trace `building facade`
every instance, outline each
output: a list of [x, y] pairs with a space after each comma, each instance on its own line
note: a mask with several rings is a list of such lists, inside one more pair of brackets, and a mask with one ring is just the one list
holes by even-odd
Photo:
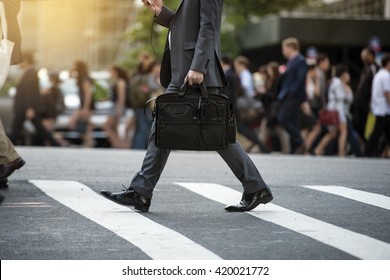
[[19, 20], [21, 25], [23, 40], [23, 51], [33, 53], [37, 61], [38, 66], [54, 70], [67, 70], [71, 68], [74, 61], [80, 59], [87, 61], [93, 71], [104, 69], [116, 61], [118, 50], [127, 28], [135, 19], [135, 8], [134, 1], [124, 0], [85, 0], [81, 1], [75, 0], [52, 0], [50, 1], [22, 1], [22, 8]]
[[304, 11], [323, 14], [341, 16], [349, 18], [359, 16], [357, 17], [367, 16], [371, 18], [390, 18], [390, 0], [318, 0], [312, 2], [310, 6], [305, 7]]

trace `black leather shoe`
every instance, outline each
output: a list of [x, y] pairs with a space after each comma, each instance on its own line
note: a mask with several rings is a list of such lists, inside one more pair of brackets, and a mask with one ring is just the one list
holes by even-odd
[[268, 188], [259, 191], [251, 194], [243, 194], [242, 198], [239, 204], [237, 205], [226, 206], [224, 210], [231, 212], [243, 212], [252, 210], [261, 204], [266, 204], [271, 201], [272, 201], [273, 197], [272, 194]]
[[4, 164], [0, 164], [0, 180], [8, 178], [14, 171], [19, 169], [23, 167], [25, 165], [25, 161], [20, 157], [15, 160], [9, 163]]
[[108, 199], [121, 205], [130, 206], [134, 206], [136, 202], [135, 197], [134, 199], [135, 193], [132, 189], [126, 189], [119, 193], [112, 193], [103, 189], [100, 193], [105, 197]]
[[134, 197], [136, 201], [135, 205], [134, 205], [136, 210], [143, 212], [148, 212], [151, 204], [151, 199], [142, 195], [141, 195], [137, 193], [136, 192]]
[[103, 196], [112, 201], [121, 205], [128, 206], [134, 206], [136, 210], [143, 212], [148, 212], [149, 208], [151, 204], [151, 199], [137, 193], [133, 190], [129, 188], [119, 193], [112, 193], [108, 191], [103, 190], [100, 192]]
[[0, 205], [5, 198], [4, 196], [0, 194]]
[[8, 179], [4, 179], [0, 180], [0, 189], [4, 189], [8, 188], [9, 184], [8, 186]]

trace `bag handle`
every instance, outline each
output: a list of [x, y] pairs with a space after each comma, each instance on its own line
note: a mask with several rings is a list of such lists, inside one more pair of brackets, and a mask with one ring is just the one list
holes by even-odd
[[[179, 90], [178, 95], [182, 97], [189, 91], [189, 88], [194, 88], [194, 87], [189, 85], [188, 81], [186, 81], [181, 87]], [[208, 98], [208, 91], [206, 85], [202, 82], [200, 85], [200, 89], [202, 97], [204, 98]]]
[[1, 23], [3, 35], [3, 38], [6, 39], [8, 38], [8, 30], [6, 17], [5, 12], [4, 4], [1, 0], [0, 2], [0, 11]]

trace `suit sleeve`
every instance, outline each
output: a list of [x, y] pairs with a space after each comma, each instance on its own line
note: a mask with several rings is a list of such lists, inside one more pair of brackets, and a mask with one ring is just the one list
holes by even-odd
[[165, 6], [164, 5], [159, 15], [155, 17], [154, 21], [159, 24], [165, 27], [169, 28], [171, 22], [175, 14], [174, 12]]
[[191, 69], [201, 72], [206, 74], [209, 61], [211, 60], [215, 54], [215, 45], [214, 47], [215, 36], [219, 36], [219, 32], [222, 9], [223, 4], [223, 0], [200, 0], [200, 26], [197, 43], [195, 49], [194, 57], [191, 65]]

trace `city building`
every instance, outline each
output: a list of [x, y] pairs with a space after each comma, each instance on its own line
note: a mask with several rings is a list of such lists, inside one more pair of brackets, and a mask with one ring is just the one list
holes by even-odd
[[390, 0], [314, 0], [292, 12], [284, 12], [262, 18], [259, 22], [243, 27], [238, 33], [241, 52], [251, 59], [255, 68], [272, 60], [281, 62], [285, 61], [281, 53], [280, 41], [288, 37], [297, 37], [301, 43], [303, 54], [308, 49], [314, 47], [320, 52], [324, 52], [329, 55], [332, 63], [344, 63], [350, 66], [353, 80], [357, 81], [362, 66], [360, 56], [361, 50], [370, 44], [370, 41], [380, 42], [383, 51], [390, 51], [390, 38], [389, 34], [390, 26]]
[[127, 28], [135, 19], [135, 6], [134, 1], [124, 0], [84, 0], [80, 1], [74, 0], [52, 0], [50, 1], [22, 1], [22, 7], [19, 19], [21, 25], [23, 40], [23, 51], [33, 53], [39, 67], [44, 67], [53, 70], [71, 69], [74, 60], [81, 59], [89, 63], [91, 70], [103, 70], [116, 61], [117, 54]]

